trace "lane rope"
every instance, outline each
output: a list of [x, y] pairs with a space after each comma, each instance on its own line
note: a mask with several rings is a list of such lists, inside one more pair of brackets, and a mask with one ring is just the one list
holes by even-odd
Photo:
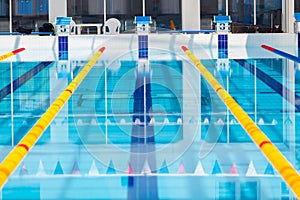
[[276, 169], [283, 179], [289, 186], [296, 196], [296, 197], [300, 199], [300, 179], [299, 174], [297, 171], [282, 154], [277, 148], [252, 120], [248, 115], [240, 106], [222, 86], [205, 67], [187, 47], [183, 46], [182, 45], [182, 49], [194, 64], [201, 73], [201, 74], [216, 92], [220, 98], [239, 122], [244, 129], [248, 134], [253, 141], [259, 148], [275, 169]]
[[51, 105], [47, 110], [21, 140], [11, 151], [2, 162], [0, 165], [0, 188], [3, 188], [9, 177], [14, 171], [22, 161], [30, 150], [35, 144], [44, 132], [51, 122], [59, 112], [63, 106], [68, 100], [91, 69], [105, 50], [105, 47], [102, 47], [96, 52], [90, 60], [72, 81], [66, 88]]
[[0, 61], [2, 61], [19, 53], [25, 50], [25, 48], [21, 48], [14, 50], [10, 52], [4, 54], [0, 56]]

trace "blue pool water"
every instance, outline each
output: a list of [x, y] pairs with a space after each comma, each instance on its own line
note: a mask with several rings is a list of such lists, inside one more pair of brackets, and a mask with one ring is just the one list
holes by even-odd
[[[288, 199], [291, 195], [289, 189], [260, 152], [240, 125], [202, 77], [189, 62], [181, 60], [160, 60], [150, 61], [151, 70], [149, 74], [139, 74], [136, 69], [137, 63], [131, 60], [120, 60], [117, 67], [105, 64], [100, 58], [94, 67], [21, 164], [8, 181], [1, 193], [2, 199], [140, 199], [226, 199]], [[217, 60], [202, 60], [202, 62], [257, 124], [294, 166], [299, 171], [299, 141], [297, 125], [298, 119], [298, 98], [300, 79], [296, 64], [288, 62], [284, 59], [230, 59], [227, 64], [230, 68], [216, 68]], [[60, 93], [77, 74], [87, 62], [78, 60], [65, 63], [56, 62], [0, 62], [0, 111], [0, 136], [1, 160], [11, 150], [30, 129]], [[255, 173], [250, 174], [249, 169], [254, 169]]]

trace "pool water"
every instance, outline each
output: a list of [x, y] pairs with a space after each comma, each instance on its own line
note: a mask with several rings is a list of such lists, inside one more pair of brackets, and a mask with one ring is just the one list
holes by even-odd
[[[10, 178], [1, 192], [2, 199], [135, 199], [141, 197], [145, 199], [283, 199], [291, 197], [291, 192], [277, 173], [271, 166], [230, 112], [191, 63], [185, 60], [160, 60], [150, 61], [150, 73], [137, 71], [137, 62], [132, 60], [121, 60], [117, 63], [106, 64], [100, 58], [70, 99], [44, 133], [35, 146]], [[300, 79], [297, 69], [297, 65], [284, 59], [263, 59], [220, 60], [228, 67], [220, 68], [216, 67], [217, 60], [200, 60], [208, 69], [293, 165], [299, 171], [299, 136], [296, 124], [299, 118], [298, 109], [298, 98]], [[73, 60], [63, 63], [58, 61], [44, 62], [0, 62], [0, 111], [0, 136], [1, 160], [16, 145], [88, 61]]]

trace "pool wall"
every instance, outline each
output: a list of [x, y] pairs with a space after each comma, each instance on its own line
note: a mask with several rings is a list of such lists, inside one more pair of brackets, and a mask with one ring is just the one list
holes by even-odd
[[[229, 58], [235, 59], [242, 58], [254, 57], [258, 55], [261, 57], [272, 58], [277, 56], [261, 48], [261, 45], [264, 44], [284, 50], [287, 50], [287, 53], [296, 54], [297, 50], [298, 39], [297, 34], [289, 34], [285, 33], [271, 34], [229, 34], [228, 37]], [[108, 49], [101, 59], [110, 59], [117, 56], [122, 55], [127, 52], [137, 50], [137, 34], [121, 34], [117, 36], [88, 35], [76, 36], [69, 36], [69, 55], [71, 60], [86, 60], [95, 50], [101, 46], [106, 46]], [[217, 53], [218, 35], [216, 34], [150, 34], [149, 39], [149, 48], [171, 51], [179, 55], [184, 55], [180, 47], [184, 45], [188, 46], [200, 59], [217, 58], [218, 54]], [[10, 59], [13, 60], [34, 61], [39, 60], [57, 60], [58, 44], [58, 37], [54, 36], [0, 36], [0, 41], [1, 45], [0, 50], [0, 54], [3, 54], [14, 49], [21, 47], [25, 47], [26, 51]], [[154, 60], [157, 58], [152, 56], [150, 59]], [[207, 53], [203, 55], [203, 49]], [[202, 53], [198, 54], [199, 49]], [[291, 49], [293, 46], [296, 48]]]

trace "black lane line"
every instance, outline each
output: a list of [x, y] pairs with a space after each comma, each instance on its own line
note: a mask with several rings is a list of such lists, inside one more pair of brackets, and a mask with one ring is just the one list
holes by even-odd
[[[44, 69], [45, 68], [52, 63], [52, 61], [48, 61], [46, 62], [42, 62], [36, 66], [34, 67], [30, 70], [13, 81], [13, 92], [15, 91], [24, 84], [38, 73]], [[7, 95], [11, 94], [11, 83], [0, 90], [0, 103]]]
[[[15, 91], [23, 85], [37, 74], [48, 66], [52, 63], [54, 63], [52, 61], [48, 61], [46, 62], [42, 62], [37, 65], [30, 70], [19, 77], [12, 82], [13, 86], [13, 91]], [[29, 125], [33, 123], [36, 119], [33, 117], [29, 117], [31, 118], [26, 119], [26, 123], [21, 125], [18, 129], [18, 130], [14, 135], [14, 144], [16, 144], [22, 139], [24, 135], [27, 131], [24, 131], [29, 129]], [[11, 94], [11, 83], [0, 90], [0, 103], [7, 95]], [[34, 114], [39, 114], [41, 113], [40, 109], [39, 111], [34, 111]]]
[[[294, 92], [284, 86], [279, 82], [261, 70], [257, 68], [256, 69], [256, 74], [257, 78], [258, 78], [266, 84], [290, 103], [292, 104], [292, 102], [290, 98], [289, 98]], [[238, 63], [244, 68], [250, 72], [254, 75], [255, 75], [255, 66], [248, 62], [247, 60], [243, 59], [234, 59], [234, 61]], [[300, 110], [300, 95], [299, 97], [296, 93], [295, 95], [295, 107], [299, 113]]]
[[[147, 160], [152, 173], [156, 173], [156, 170], [151, 170], [156, 167], [155, 144], [154, 129], [154, 125], [149, 125], [151, 118], [149, 114], [151, 112], [152, 102], [151, 92], [150, 73], [141, 72], [137, 72], [136, 82], [134, 96], [134, 104], [133, 111], [134, 111], [132, 132], [131, 141], [131, 148], [130, 163], [133, 168], [134, 173], [141, 173], [143, 169], [145, 163]], [[149, 199], [153, 200], [158, 199], [157, 176], [128, 176], [128, 199], [132, 200], [145, 199]], [[141, 124], [135, 124], [136, 120], [141, 122]]]

